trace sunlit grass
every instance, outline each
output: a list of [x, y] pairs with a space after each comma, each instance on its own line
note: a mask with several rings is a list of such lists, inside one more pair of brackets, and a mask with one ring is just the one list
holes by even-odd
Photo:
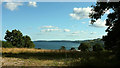
[[18, 53], [31, 52], [35, 53], [38, 52], [71, 52], [67, 50], [50, 50], [46, 49], [48, 50], [44, 49], [40, 49], [30, 48], [2, 48], [2, 53]]

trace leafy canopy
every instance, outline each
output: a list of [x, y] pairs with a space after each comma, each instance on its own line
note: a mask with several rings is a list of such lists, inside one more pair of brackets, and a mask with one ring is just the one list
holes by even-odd
[[93, 7], [92, 12], [92, 14], [91, 12], [89, 16], [91, 19], [91, 24], [95, 24], [93, 23], [97, 21], [96, 20], [100, 19], [105, 13], [107, 10], [112, 9], [113, 11], [113, 12], [108, 14], [107, 17], [106, 22], [106, 26], [108, 26], [107, 30], [106, 28], [107, 35], [105, 36], [103, 36], [103, 40], [105, 43], [105, 47], [106, 49], [116, 51], [116, 49], [119, 50], [117, 48], [120, 46], [116, 44], [118, 44], [118, 41], [120, 41], [120, 34], [119, 36], [120, 30], [120, 2], [109, 2], [112, 0], [107, 1], [109, 0], [103, 0], [107, 2], [97, 2], [96, 5], [91, 6]]
[[[12, 47], [13, 46], [13, 47], [18, 47], [21, 48], [21, 47], [32, 48], [35, 46], [31, 40], [31, 38], [29, 36], [26, 35], [26, 36], [23, 36], [23, 34], [20, 31], [15, 29], [15, 30], [12, 30], [12, 32], [10, 32], [9, 30], [6, 31], [6, 34], [4, 38], [7, 41], [6, 43], [5, 42], [3, 42], [4, 44], [3, 44], [3, 47], [9, 47], [9, 46]], [[8, 45], [8, 44], [10, 44]], [[13, 45], [11, 46], [11, 45]]]
[[78, 46], [78, 50], [85, 51], [89, 51], [90, 47], [91, 47], [90, 44], [91, 43], [81, 43], [79, 47]]
[[93, 45], [93, 51], [100, 52], [98, 51], [103, 51], [104, 47], [99, 43], [95, 43], [97, 44]]

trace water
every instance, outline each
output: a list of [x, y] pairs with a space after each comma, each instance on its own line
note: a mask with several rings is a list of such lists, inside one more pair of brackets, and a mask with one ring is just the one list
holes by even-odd
[[67, 50], [72, 48], [73, 47], [77, 49], [78, 49], [78, 48], [80, 44], [81, 43], [68, 42], [64, 41], [66, 42], [62, 41], [51, 41], [53, 42], [47, 41], [42, 41], [38, 42], [34, 42], [35, 46], [35, 48], [48, 49], [60, 49], [62, 47], [60, 46], [65, 46]]

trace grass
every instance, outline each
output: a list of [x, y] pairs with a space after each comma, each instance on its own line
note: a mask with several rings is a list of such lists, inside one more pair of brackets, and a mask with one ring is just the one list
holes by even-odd
[[[69, 53], [74, 51], [60, 50], [51, 50], [37, 49], [23, 48], [3, 48], [2, 50], [3, 56], [2, 54], [3, 58], [3, 59], [8, 60], [6, 61], [10, 62], [8, 65], [12, 66], [11, 65], [19, 66], [19, 63], [18, 65], [14, 64], [12, 64], [13, 62], [17, 62], [17, 60], [15, 61], [11, 59], [18, 59], [18, 58], [24, 62], [20, 65], [27, 66], [32, 66], [30, 65], [35, 66], [68, 66], [71, 61], [72, 61], [74, 60], [72, 59], [77, 60], [76, 57], [72, 56], [76, 53]], [[6, 64], [2, 64], [5, 66], [6, 66]], [[5, 61], [4, 63], [6, 63]]]
[[[3, 58], [5, 61], [3, 62], [3, 66], [80, 66], [85, 67], [87, 66], [98, 67], [102, 66], [100, 67], [107, 66], [112, 67], [117, 66], [119, 65], [119, 61], [116, 60], [114, 54], [112, 54], [112, 52], [105, 51], [103, 52], [80, 52], [76, 51], [64, 50], [47, 50], [41, 49], [19, 48], [3, 48], [2, 51], [3, 55], [2, 53]], [[9, 64], [4, 64], [7, 63]]]

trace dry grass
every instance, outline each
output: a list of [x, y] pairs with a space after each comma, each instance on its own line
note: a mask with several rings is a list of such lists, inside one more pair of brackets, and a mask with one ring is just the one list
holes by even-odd
[[71, 51], [65, 50], [50, 50], [46, 49], [48, 50], [44, 49], [40, 49], [28, 48], [2, 48], [2, 53], [19, 53], [30, 52], [34, 53], [41, 52], [49, 52], [47, 53], [52, 52], [69, 52]]
[[[68, 53], [72, 52], [68, 50], [48, 50], [42, 49], [26, 48], [2, 48], [3, 58], [3, 63], [2, 61], [3, 66], [67, 66], [73, 61], [77, 60], [78, 59], [74, 59], [70, 58], [72, 59], [67, 58], [65, 54]], [[71, 55], [73, 56], [75, 55], [70, 54], [71, 57]]]
[[[2, 65], [4, 66], [66, 66], [64, 63], [64, 61], [50, 60], [42, 60], [28, 59], [24, 59], [16, 58], [12, 58], [4, 57], [3, 60]], [[58, 65], [56, 65], [56, 64], [57, 64]]]
[[[88, 65], [97, 66], [114, 66], [119, 65], [119, 62], [114, 59], [114, 54], [113, 56], [111, 52], [80, 52], [76, 51], [62, 50], [49, 50], [41, 49], [25, 48], [2, 48], [2, 53], [4, 54], [2, 54], [4, 62], [3, 60], [3, 66], [90, 66]], [[112, 58], [109, 58], [110, 57]]]

